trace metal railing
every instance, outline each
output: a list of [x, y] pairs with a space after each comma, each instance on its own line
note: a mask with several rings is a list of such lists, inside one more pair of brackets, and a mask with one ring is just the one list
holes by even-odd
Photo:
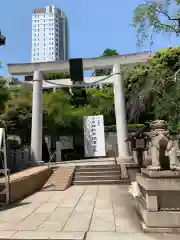
[[[51, 165], [52, 161], [56, 155], [56, 150], [51, 156], [48, 163], [48, 167], [52, 166], [52, 163]], [[56, 162], [54, 162], [54, 163], [56, 167]]]
[[5, 186], [5, 188], [1, 190], [1, 195], [5, 193], [4, 192], [5, 190], [6, 202], [5, 204], [9, 204], [10, 194], [10, 187], [9, 189], [10, 181], [10, 172], [8, 168], [7, 167], [7, 150], [6, 141], [5, 130], [4, 128], [0, 128], [0, 152], [3, 153], [2, 163], [3, 169], [0, 169], [0, 173], [4, 174]]
[[[9, 204], [10, 200], [10, 186], [9, 188], [10, 184], [10, 170], [8, 169], [4, 170], [6, 169], [0, 169], [0, 173], [4, 175], [5, 184], [5, 188], [1, 190], [0, 195], [4, 195], [4, 189], [5, 191], [6, 200], [5, 204]], [[3, 203], [0, 203], [0, 205], [3, 205]]]

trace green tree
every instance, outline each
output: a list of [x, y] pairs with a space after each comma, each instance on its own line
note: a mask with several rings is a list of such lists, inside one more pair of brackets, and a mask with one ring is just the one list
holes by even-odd
[[164, 34], [174, 34], [179, 37], [180, 33], [180, 0], [161, 0], [151, 1], [147, 0], [146, 3], [138, 5], [134, 10], [133, 15], [133, 19], [132, 26], [137, 29], [138, 44], [142, 44], [145, 40], [149, 39], [153, 40], [152, 39], [154, 33], [159, 34], [159, 33]]
[[53, 73], [46, 73], [44, 77], [46, 81], [47, 80], [51, 80], [62, 79], [70, 78], [70, 73], [68, 72], [57, 72]]
[[8, 86], [7, 88], [6, 80], [4, 78], [0, 76], [0, 113], [1, 115], [4, 110], [5, 105], [6, 101], [10, 98], [10, 92]]
[[[63, 88], [62, 91], [67, 95], [69, 95], [69, 99], [71, 103], [72, 106], [76, 106], [77, 107], [87, 105], [87, 102], [86, 91], [84, 87], [79, 87], [74, 88]], [[70, 79], [71, 77], [69, 72], [62, 72], [58, 73], [47, 73], [45, 76], [45, 80], [63, 79]], [[51, 92], [51, 91], [52, 90], [48, 91]], [[56, 89], [56, 84], [55, 87]], [[68, 94], [71, 93], [70, 95]]]
[[87, 92], [85, 88], [83, 87], [75, 87], [77, 88], [72, 88], [71, 91], [71, 105], [78, 108], [78, 107], [82, 106], [83, 107], [87, 106], [88, 102], [87, 96]]
[[164, 91], [164, 93], [158, 98], [154, 108], [154, 111], [156, 118], [164, 119], [167, 120], [167, 121], [169, 125], [169, 129], [175, 132], [180, 129], [180, 92], [179, 94], [180, 88], [180, 82], [178, 78], [178, 81], [173, 83], [172, 81], [171, 86], [171, 90], [169, 91]]
[[30, 142], [31, 130], [31, 124], [32, 106], [31, 101], [32, 103], [32, 98], [31, 93], [28, 89], [23, 86], [22, 85], [19, 89], [18, 93], [13, 94], [12, 92], [11, 97], [11, 99], [10, 99], [6, 102], [4, 111], [2, 115], [1, 114], [1, 119], [6, 127], [9, 134], [16, 134], [20, 136], [22, 141], [22, 144], [26, 142]]
[[[137, 65], [131, 68], [131, 67], [128, 68], [123, 70], [124, 85], [125, 99], [126, 108], [127, 116], [129, 122], [138, 123], [140, 119], [140, 116], [146, 111], [147, 111], [149, 103], [151, 102], [151, 95], [153, 91], [152, 92], [151, 80], [149, 80], [149, 66], [146, 66], [137, 64]], [[146, 88], [146, 83], [148, 86], [148, 88]]]
[[69, 95], [64, 92], [64, 91], [60, 89], [59, 91], [59, 89], [54, 92], [53, 91], [49, 92], [45, 92], [43, 96], [44, 112], [44, 129], [46, 133], [47, 134], [55, 136], [57, 135], [59, 129], [63, 126], [65, 127], [65, 128], [70, 126], [70, 120], [68, 117], [68, 111], [69, 113], [71, 107], [69, 99]]
[[[93, 76], [106, 76], [111, 74], [112, 68], [106, 68], [104, 69], [97, 69], [93, 72]], [[116, 49], [112, 49], [108, 48], [107, 49], [106, 48], [101, 56], [108, 57], [108, 56], [112, 56], [119, 55]]]
[[150, 115], [151, 119], [156, 118], [162, 118], [168, 120], [170, 125], [175, 125], [172, 123], [172, 119], [177, 119], [180, 117], [178, 114], [179, 110], [178, 109], [172, 113], [173, 109], [176, 109], [177, 106], [172, 107], [172, 104], [179, 101], [179, 91], [177, 87], [177, 82], [174, 81], [174, 75], [180, 67], [180, 47], [176, 48], [170, 48], [160, 51], [156, 53], [149, 59], [148, 64], [144, 66], [140, 65], [137, 65], [131, 68], [126, 69], [124, 73], [124, 77], [126, 89], [126, 102], [127, 110], [130, 121], [138, 122], [140, 116], [145, 115]]
[[77, 106], [71, 104], [71, 97], [70, 93], [67, 92], [62, 89], [59, 89], [54, 92], [53, 91], [49, 92], [45, 92], [43, 97], [44, 103], [44, 129], [45, 133], [55, 137], [60, 133], [65, 133], [63, 132], [69, 133], [69, 132], [73, 133], [78, 132], [79, 129], [82, 129], [82, 119], [84, 115], [88, 115], [88, 112], [90, 112], [90, 108], [88, 108], [85, 106], [81, 106], [77, 107]]
[[111, 87], [106, 87], [108, 88], [98, 89], [94, 89], [88, 90], [88, 101], [89, 103], [88, 108], [92, 115], [104, 115], [105, 126], [106, 125], [111, 125], [115, 124], [115, 120], [114, 103], [114, 97], [113, 88]]
[[[107, 125], [111, 125], [115, 124], [115, 120], [114, 103], [114, 96], [113, 89], [112, 85], [104, 85], [102, 89], [97, 88], [89, 91], [88, 97], [89, 101], [89, 104], [93, 112], [93, 114], [100, 114], [104, 115], [105, 124]], [[112, 70], [112, 68], [107, 68], [103, 69], [97, 69], [93, 72], [93, 76], [107, 76], [111, 74]], [[101, 56], [107, 57], [110, 56], [114, 56], [119, 55], [116, 49], [106, 48]]]

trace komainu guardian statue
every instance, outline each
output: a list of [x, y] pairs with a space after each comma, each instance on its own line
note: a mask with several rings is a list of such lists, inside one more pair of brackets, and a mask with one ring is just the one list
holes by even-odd
[[151, 130], [150, 134], [151, 142], [151, 149], [152, 165], [148, 166], [148, 169], [157, 171], [160, 170], [180, 170], [180, 165], [177, 157], [176, 148], [173, 140], [170, 136], [167, 125], [167, 122], [163, 120], [156, 120], [151, 123]]

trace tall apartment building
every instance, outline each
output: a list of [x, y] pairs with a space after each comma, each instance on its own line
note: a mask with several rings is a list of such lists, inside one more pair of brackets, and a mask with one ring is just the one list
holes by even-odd
[[68, 21], [67, 17], [63, 11], [59, 9], [54, 6], [48, 6], [45, 8], [36, 8], [33, 13], [32, 18], [32, 62], [57, 61], [55, 60], [67, 60], [69, 57], [69, 50], [68, 27]]

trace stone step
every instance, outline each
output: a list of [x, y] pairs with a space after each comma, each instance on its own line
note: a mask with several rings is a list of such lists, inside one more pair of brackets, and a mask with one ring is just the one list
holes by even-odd
[[73, 181], [73, 184], [75, 185], [98, 184], [119, 184], [119, 181], [121, 181], [121, 174], [120, 165], [111, 164], [105, 165], [94, 165], [82, 166], [78, 166], [76, 167]]
[[60, 175], [56, 175], [51, 177], [51, 180], [64, 179], [65, 179], [69, 178], [69, 174], [62, 174]]
[[100, 175], [92, 176], [87, 175], [89, 176], [76, 176], [76, 174], [73, 181], [83, 181], [90, 180], [88, 181], [93, 180], [120, 180], [121, 178], [121, 176], [119, 175], [113, 175], [115, 176], [109, 175], [104, 175], [98, 176]]
[[116, 171], [120, 170], [120, 168], [119, 167], [115, 168], [117, 167], [106, 168], [102, 168], [101, 167], [97, 168], [84, 168], [76, 169], [76, 172], [80, 172], [78, 173], [83, 172], [92, 172], [96, 171], [101, 172]]
[[130, 184], [130, 181], [128, 180], [90, 180], [90, 181], [88, 180], [86, 181], [73, 181], [73, 185], [104, 185], [115, 184], [119, 184], [117, 185], [122, 184]]
[[68, 175], [72, 173], [63, 173], [64, 174], [60, 173], [62, 174], [56, 174], [52, 175], [52, 178], [55, 178], [53, 179], [58, 178], [67, 177], [70, 176]]
[[65, 181], [66, 180], [61, 181], [63, 180], [59, 181], [61, 180], [53, 181], [54, 182], [49, 181], [43, 186], [45, 187], [50, 186], [54, 185], [52, 186], [57, 186], [67, 183], [68, 179]]
[[43, 188], [43, 191], [64, 191], [64, 188], [66, 188], [66, 185], [62, 185], [64, 186], [54, 187], [49, 187]]
[[58, 178], [54, 179], [53, 177], [53, 179], [49, 179], [46, 184], [49, 184], [47, 183], [51, 184], [55, 184], [63, 182], [67, 182], [69, 179], [69, 177], [62, 177], [64, 178], [60, 177], [62, 178]]
[[114, 168], [112, 169], [119, 167], [120, 166], [119, 163], [116, 167], [116, 164], [107, 164], [103, 165], [100, 164], [96, 165], [92, 165], [80, 166], [76, 166], [76, 170], [83, 169], [93, 169], [91, 168], [95, 169], [96, 168], [107, 169], [111, 168], [109, 169]]
[[114, 169], [116, 170], [101, 171], [93, 170], [95, 171], [81, 171], [83, 172], [76, 171], [75, 176], [81, 176], [94, 175], [92, 176], [97, 175], [99, 176], [104, 175], [109, 175], [113, 176], [116, 175], [120, 175], [120, 170]]
[[51, 177], [56, 178], [58, 178], [64, 176], [69, 176], [67, 175], [71, 174], [71, 172], [65, 173], [66, 172], [62, 172], [59, 174], [52, 174]]
[[61, 169], [63, 170], [61, 171], [56, 171], [53, 173], [54, 177], [56, 175], [62, 175], [62, 172], [65, 174], [66, 173], [67, 174], [72, 172], [69, 170], [65, 170]]
[[47, 182], [49, 183], [53, 183], [52, 184], [59, 182], [65, 182], [70, 178], [66, 177], [68, 178], [61, 178], [51, 179]]

